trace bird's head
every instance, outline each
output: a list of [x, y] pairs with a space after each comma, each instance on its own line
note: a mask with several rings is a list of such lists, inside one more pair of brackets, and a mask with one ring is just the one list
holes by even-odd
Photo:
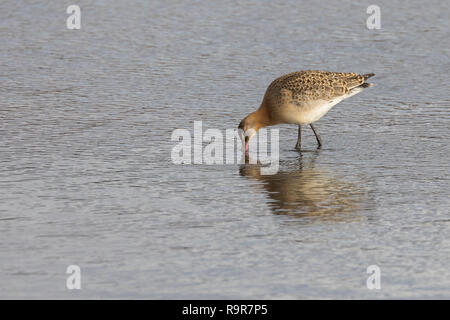
[[240, 137], [243, 144], [244, 150], [247, 154], [248, 151], [249, 143], [252, 138], [256, 133], [260, 127], [259, 123], [256, 119], [254, 113], [251, 113], [243, 119], [240, 123], [238, 127], [238, 132]]

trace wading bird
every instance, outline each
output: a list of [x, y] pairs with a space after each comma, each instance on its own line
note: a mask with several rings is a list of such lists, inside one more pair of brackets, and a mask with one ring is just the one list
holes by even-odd
[[238, 128], [240, 137], [244, 143], [244, 147], [246, 154], [248, 151], [248, 145], [251, 139], [261, 127], [270, 126], [280, 124], [298, 124], [298, 138], [295, 148], [300, 151], [301, 145], [301, 125], [309, 125], [314, 133], [318, 144], [319, 149], [322, 145], [322, 141], [320, 136], [313, 124], [321, 118], [335, 105], [343, 100], [352, 96], [372, 85], [364, 81], [375, 75], [372, 73], [361, 75], [353, 73], [327, 72], [312, 70], [307, 70], [287, 74], [276, 79], [271, 83], [267, 89], [262, 102], [259, 108], [245, 117], [240, 123]]

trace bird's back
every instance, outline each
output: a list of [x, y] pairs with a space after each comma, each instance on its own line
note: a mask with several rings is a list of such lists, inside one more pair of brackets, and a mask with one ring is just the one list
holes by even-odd
[[315, 121], [328, 111], [333, 106], [344, 99], [353, 95], [359, 92], [364, 88], [370, 86], [364, 81], [374, 74], [359, 75], [355, 73], [327, 72], [315, 70], [306, 70], [290, 73], [282, 76], [274, 80], [267, 89], [264, 98], [263, 105], [268, 108], [273, 118], [274, 122], [283, 123], [310, 123]]

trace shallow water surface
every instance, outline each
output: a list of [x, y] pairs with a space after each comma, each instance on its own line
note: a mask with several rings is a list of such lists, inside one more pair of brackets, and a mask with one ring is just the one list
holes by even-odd
[[[418, 298], [450, 298], [449, 130], [450, 36], [448, 4], [441, 1], [421, 2], [379, 1], [382, 21], [381, 30], [366, 29], [367, 5], [351, 1], [209, 2], [161, 1], [76, 1], [82, 10], [81, 30], [66, 29], [66, 4], [40, 1], [17, 2], [4, 0], [0, 14], [0, 255], [0, 298]], [[315, 150], [316, 142], [310, 128], [304, 128], [304, 153], [295, 152], [296, 126], [280, 126], [280, 169], [275, 175], [262, 175], [259, 164], [236, 165], [174, 164], [171, 159], [173, 129], [182, 128], [193, 131], [194, 121], [203, 121], [203, 128], [234, 129], [245, 115], [257, 108], [270, 81], [283, 74], [305, 68], [363, 73], [374, 72], [373, 87], [337, 105], [316, 124], [325, 145], [321, 150]], [[82, 290], [66, 290], [66, 267], [72, 264], [81, 266]], [[367, 269], [372, 264], [381, 269], [381, 290], [367, 290]]]

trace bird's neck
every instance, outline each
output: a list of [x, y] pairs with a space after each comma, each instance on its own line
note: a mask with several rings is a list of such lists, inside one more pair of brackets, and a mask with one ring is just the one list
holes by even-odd
[[274, 124], [271, 118], [270, 112], [266, 106], [266, 104], [264, 100], [263, 102], [259, 108], [248, 116], [251, 117], [254, 124], [254, 128], [257, 130], [263, 127], [272, 125]]

